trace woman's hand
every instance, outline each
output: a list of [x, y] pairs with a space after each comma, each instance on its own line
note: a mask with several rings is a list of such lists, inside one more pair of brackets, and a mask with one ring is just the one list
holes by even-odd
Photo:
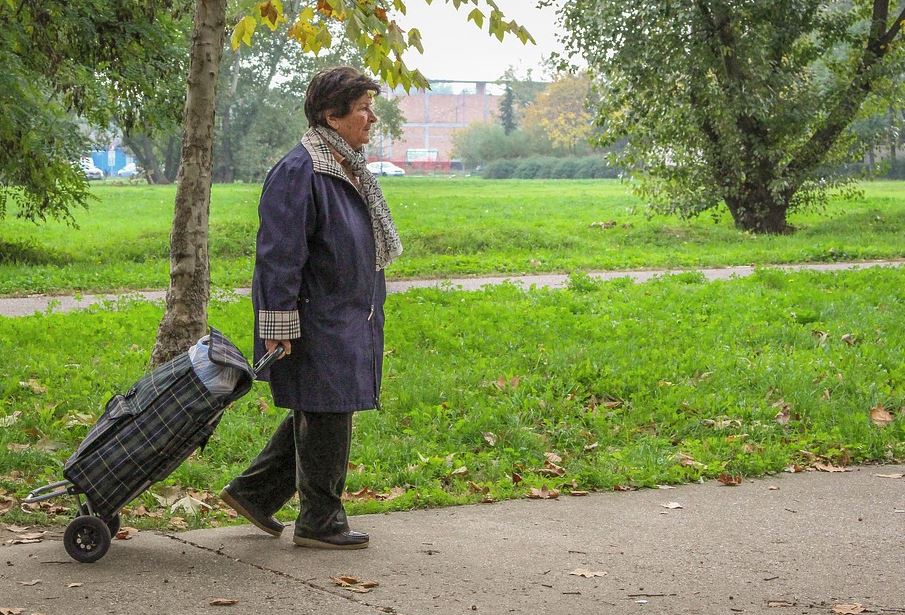
[[291, 354], [291, 342], [288, 340], [264, 340], [264, 344], [266, 349], [268, 353], [273, 352], [277, 347], [281, 345], [284, 349], [284, 354], [279, 358], [281, 359]]

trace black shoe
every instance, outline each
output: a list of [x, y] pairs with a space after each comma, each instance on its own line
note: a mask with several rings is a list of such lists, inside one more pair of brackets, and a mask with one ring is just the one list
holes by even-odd
[[228, 505], [258, 528], [276, 537], [280, 536], [285, 526], [281, 523], [271, 516], [266, 516], [255, 511], [254, 507], [239, 497], [229, 491], [229, 484], [218, 494], [222, 501]]
[[347, 530], [330, 536], [322, 537], [306, 537], [295, 534], [293, 540], [296, 545], [304, 547], [326, 549], [362, 549], [367, 547], [369, 543], [369, 534], [352, 530]]

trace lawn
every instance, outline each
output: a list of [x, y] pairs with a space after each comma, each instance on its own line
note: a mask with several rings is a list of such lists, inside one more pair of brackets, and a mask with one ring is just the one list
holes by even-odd
[[[853, 463], [905, 460], [905, 269], [875, 269], [835, 273], [761, 271], [749, 278], [706, 283], [698, 274], [681, 274], [637, 286], [626, 279], [600, 283], [576, 274], [567, 290], [521, 289], [510, 284], [474, 292], [421, 289], [388, 297], [383, 410], [357, 414], [348, 484], [350, 512], [357, 513], [524, 497], [534, 489], [560, 492], [640, 488], [719, 477], [754, 476], [823, 464], [825, 470]], [[35, 486], [61, 477], [61, 466], [114, 392], [126, 390], [145, 370], [162, 306], [121, 302], [70, 314], [40, 314], [0, 322], [0, 510], [11, 507], [2, 520], [27, 524], [64, 521], [66, 512], [47, 507], [28, 515], [10, 504]], [[254, 456], [283, 416], [261, 384], [230, 408], [211, 442], [165, 481], [171, 492], [190, 489], [214, 507], [204, 515], [173, 513], [149, 492], [130, 505], [125, 524], [142, 527], [199, 527], [230, 522], [211, 496]], [[250, 348], [251, 310], [247, 297], [212, 303], [210, 320], [246, 351]], [[278, 514], [285, 521], [295, 517], [292, 504]], [[159, 484], [151, 490], [164, 500], [167, 490]]]
[[[799, 231], [793, 235], [764, 237], [736, 231], [726, 213], [690, 221], [649, 215], [644, 205], [617, 180], [517, 180], [497, 181], [468, 178], [382, 178], [406, 251], [387, 273], [392, 278], [429, 277], [650, 268], [905, 258], [905, 184], [894, 182], [864, 183], [862, 197], [832, 200], [824, 212], [799, 213], [790, 218]], [[89, 210], [76, 212], [77, 230], [55, 222], [37, 226], [10, 216], [0, 223], [0, 295], [83, 292], [165, 288], [168, 282], [168, 240], [175, 190], [173, 186], [105, 185], [93, 186], [94, 200]], [[214, 185], [211, 210], [211, 262], [213, 287], [227, 289], [250, 285], [259, 185]]]

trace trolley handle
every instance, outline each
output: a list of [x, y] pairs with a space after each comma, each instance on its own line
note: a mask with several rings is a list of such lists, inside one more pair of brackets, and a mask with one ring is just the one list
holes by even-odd
[[262, 371], [284, 355], [285, 351], [284, 347], [282, 345], [278, 345], [274, 350], [265, 354], [253, 368], [256, 377], [261, 371]]

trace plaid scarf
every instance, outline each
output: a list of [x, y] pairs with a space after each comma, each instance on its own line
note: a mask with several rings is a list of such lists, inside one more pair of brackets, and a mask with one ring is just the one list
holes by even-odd
[[336, 131], [321, 125], [310, 129], [331, 146], [344, 158], [344, 162], [359, 181], [369, 210], [375, 242], [376, 262], [376, 270], [383, 269], [402, 253], [403, 249], [399, 235], [391, 216], [390, 210], [377, 180], [366, 166], [366, 159], [362, 153], [354, 150]]

